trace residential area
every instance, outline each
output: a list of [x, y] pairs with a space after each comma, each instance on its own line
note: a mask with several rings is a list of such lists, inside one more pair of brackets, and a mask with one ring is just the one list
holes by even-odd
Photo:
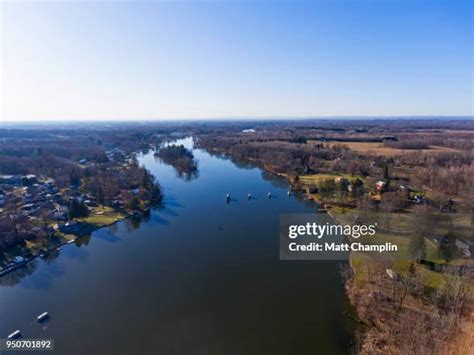
[[[13, 173], [0, 175], [0, 273], [5, 274], [28, 261], [78, 237], [89, 234], [94, 230], [102, 226], [109, 225], [130, 215], [139, 216], [161, 201], [162, 196], [160, 187], [151, 174], [139, 165], [134, 150], [135, 146], [128, 145], [121, 148], [111, 145], [110, 149], [97, 149], [97, 145], [82, 146], [84, 157], [71, 156], [66, 158], [63, 156], [67, 148], [56, 150], [61, 140], [37, 140], [39, 146], [32, 148], [22, 143], [21, 139], [14, 141], [18, 148], [14, 154], [22, 154], [16, 160], [21, 166], [9, 165], [9, 171]], [[5, 154], [0, 157], [0, 164], [13, 157]], [[48, 161], [36, 165], [44, 156]], [[17, 170], [22, 170], [26, 174], [18, 174]], [[53, 166], [58, 168], [51, 172]]]

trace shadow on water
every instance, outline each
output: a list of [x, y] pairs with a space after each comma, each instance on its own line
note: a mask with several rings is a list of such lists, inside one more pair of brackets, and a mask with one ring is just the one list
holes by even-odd
[[[36, 259], [24, 265], [24, 266], [9, 273], [0, 278], [0, 285], [10, 287], [18, 286], [25, 289], [44, 290], [48, 290], [52, 285], [54, 279], [61, 277], [64, 273], [64, 264], [55, 260], [60, 253], [56, 251], [54, 252], [50, 252], [45, 258], [45, 262], [54, 266], [50, 268], [44, 269], [41, 273], [37, 273], [35, 277], [27, 278], [35, 272], [39, 265], [40, 260]], [[55, 261], [53, 265], [53, 260]]]
[[0, 285], [3, 286], [9, 286], [11, 287], [17, 285], [21, 280], [23, 278], [30, 275], [36, 270], [37, 266], [37, 260], [28, 263], [22, 267], [11, 272], [1, 277], [0, 278]]
[[47, 290], [51, 288], [53, 284], [54, 279], [59, 278], [64, 275], [65, 271], [64, 263], [58, 260], [54, 263], [54, 267], [43, 269], [41, 273], [38, 273], [37, 277], [25, 278], [20, 284], [22, 288], [28, 289], [43, 290]]
[[155, 214], [150, 221], [150, 225], [156, 224], [159, 225], [169, 225], [170, 223], [169, 221], [161, 217], [160, 215], [156, 214]]
[[70, 245], [66, 245], [62, 251], [65, 257], [69, 258], [70, 259], [74, 259], [82, 262], [86, 261], [89, 257], [89, 253], [86, 248], [82, 248], [75, 243], [74, 243]]
[[75, 240], [75, 245], [79, 248], [83, 246], [87, 246], [90, 242], [91, 238], [91, 235], [85, 235], [81, 237], [80, 237]]
[[172, 198], [168, 197], [165, 197], [165, 199], [164, 203], [166, 207], [171, 207], [182, 208], [186, 207], [182, 204], [181, 204]]
[[274, 173], [269, 172], [262, 170], [261, 175], [263, 179], [264, 180], [270, 182], [273, 187], [280, 188], [287, 188], [289, 184], [288, 185], [288, 181], [285, 178]]
[[178, 214], [175, 209], [170, 208], [167, 206], [168, 207], [160, 210], [160, 214], [165, 215], [176, 217], [179, 216], [179, 212]]
[[117, 223], [107, 227], [107, 229], [101, 230], [94, 234], [94, 239], [98, 239], [109, 243], [116, 243], [120, 241], [120, 238], [116, 236], [116, 235], [118, 231], [118, 225]]

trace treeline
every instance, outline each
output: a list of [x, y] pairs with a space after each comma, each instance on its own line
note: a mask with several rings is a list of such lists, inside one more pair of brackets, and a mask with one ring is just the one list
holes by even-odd
[[[318, 173], [322, 173], [334, 171], [339, 172], [365, 176], [369, 174], [371, 168], [369, 162], [357, 160], [357, 153], [349, 151], [341, 145], [332, 146], [332, 147], [321, 144], [290, 143], [286, 141], [267, 141], [261, 142], [244, 140], [238, 135], [230, 135], [226, 136], [218, 135], [207, 135], [197, 140], [197, 145], [202, 148], [212, 151], [225, 153], [238, 159], [246, 159], [255, 161], [265, 165], [278, 173], [285, 173], [298, 175], [303, 174]], [[341, 154], [343, 152], [352, 159], [341, 160]]]

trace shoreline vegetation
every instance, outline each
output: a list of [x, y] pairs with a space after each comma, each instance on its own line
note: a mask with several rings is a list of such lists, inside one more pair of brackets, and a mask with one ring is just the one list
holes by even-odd
[[474, 345], [474, 284], [473, 261], [469, 249], [473, 247], [474, 196], [473, 183], [474, 125], [472, 121], [445, 123], [447, 127], [439, 128], [439, 122], [390, 122], [383, 125], [355, 122], [331, 123], [324, 127], [307, 125], [300, 127], [282, 124], [242, 131], [230, 130], [198, 136], [197, 145], [213, 154], [224, 155], [233, 160], [246, 160], [258, 164], [263, 170], [285, 177], [294, 191], [300, 192], [318, 203], [339, 224], [362, 223], [369, 220], [379, 222], [378, 244], [396, 240], [402, 246], [402, 260], [376, 260], [366, 254], [351, 252], [349, 266], [342, 272], [348, 297], [354, 309], [358, 326], [357, 343], [358, 351], [365, 354], [392, 353], [468, 354]]

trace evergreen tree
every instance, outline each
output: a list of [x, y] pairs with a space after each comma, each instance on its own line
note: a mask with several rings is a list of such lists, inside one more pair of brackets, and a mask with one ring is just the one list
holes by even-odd
[[418, 233], [416, 233], [411, 239], [409, 245], [409, 249], [410, 257], [414, 259], [418, 263], [426, 259], [426, 241], [422, 234]]
[[443, 237], [441, 239], [439, 243], [439, 253], [440, 257], [447, 261], [452, 260], [455, 256], [456, 252], [456, 248], [455, 243], [456, 237], [454, 233], [450, 231]]
[[69, 219], [79, 218], [82, 217], [86, 217], [89, 215], [89, 211], [87, 207], [83, 202], [76, 199], [72, 200], [69, 206], [69, 212], [68, 210]]
[[363, 196], [364, 192], [364, 184], [362, 180], [358, 178], [352, 181], [352, 196], [356, 198]]

